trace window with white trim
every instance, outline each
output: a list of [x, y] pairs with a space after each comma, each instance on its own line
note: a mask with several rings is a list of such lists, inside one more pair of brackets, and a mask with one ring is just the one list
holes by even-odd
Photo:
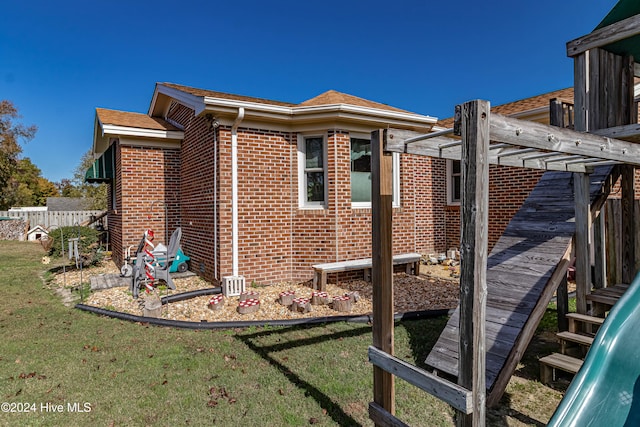
[[[351, 183], [351, 191], [352, 207], [359, 208], [371, 208], [371, 146], [370, 135], [364, 136], [351, 134], [350, 143]], [[393, 207], [399, 207], [400, 203], [400, 162], [398, 153], [393, 153]]]
[[327, 194], [326, 181], [326, 141], [325, 136], [299, 136], [298, 144], [299, 186], [300, 207], [316, 207], [317, 208], [326, 207]]
[[447, 160], [447, 200], [448, 204], [453, 205], [459, 205], [461, 201], [461, 160]]

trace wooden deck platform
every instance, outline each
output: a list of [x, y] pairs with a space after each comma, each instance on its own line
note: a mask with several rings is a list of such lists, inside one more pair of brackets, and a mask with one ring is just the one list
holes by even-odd
[[[562, 275], [553, 273], [565, 255], [575, 231], [574, 214], [573, 179], [572, 174], [563, 172], [546, 172], [515, 216], [489, 255], [487, 269], [486, 344], [486, 368], [487, 406], [493, 406], [499, 401], [516, 366], [529, 343]], [[449, 320], [439, 339], [426, 359], [426, 364], [437, 370], [458, 376], [459, 307]], [[591, 200], [601, 194], [603, 183], [612, 169], [603, 166], [591, 175]], [[568, 262], [561, 267], [566, 270]]]

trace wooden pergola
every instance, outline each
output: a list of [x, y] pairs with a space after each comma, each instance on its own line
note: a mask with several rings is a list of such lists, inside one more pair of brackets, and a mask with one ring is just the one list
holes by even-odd
[[[616, 165], [622, 170], [623, 226], [626, 230], [624, 276], [629, 282], [636, 272], [633, 218], [634, 181], [635, 167], [640, 165], [640, 145], [636, 144], [640, 130], [633, 95], [634, 77], [640, 75], [638, 66], [630, 55], [610, 52], [604, 48], [622, 39], [640, 35], [640, 14], [599, 29], [588, 35], [567, 44], [567, 53], [575, 61], [575, 130], [524, 121], [491, 113], [489, 102], [476, 100], [456, 107], [455, 129], [424, 135], [393, 129], [372, 132], [372, 223], [373, 345], [369, 349], [369, 358], [374, 366], [374, 399], [369, 408], [370, 417], [377, 426], [401, 426], [405, 424], [395, 417], [395, 375], [448, 403], [458, 411], [458, 425], [484, 426], [486, 406], [485, 365], [485, 332], [489, 178], [489, 165], [497, 165], [574, 172], [575, 233], [574, 248], [576, 257], [577, 309], [583, 314], [587, 309], [586, 295], [591, 291], [590, 233], [592, 227], [589, 184], [589, 176], [598, 166]], [[394, 338], [392, 238], [392, 156], [393, 152], [461, 160], [462, 173], [461, 229], [460, 326], [458, 383], [453, 383], [394, 357]], [[449, 134], [460, 135], [458, 140]]]

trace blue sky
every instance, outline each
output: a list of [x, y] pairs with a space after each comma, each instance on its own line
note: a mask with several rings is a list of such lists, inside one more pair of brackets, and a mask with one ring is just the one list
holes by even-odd
[[170, 82], [230, 93], [298, 103], [332, 89], [414, 112], [444, 118], [452, 115], [455, 104], [479, 97], [496, 105], [571, 86], [573, 78], [573, 62], [566, 55], [566, 42], [591, 32], [614, 5], [617, 0], [454, 1], [366, 0], [278, 1], [112, 0], [104, 2], [69, 0], [3, 0], [0, 15], [0, 99], [10, 99], [19, 109], [24, 124], [35, 124], [39, 129], [35, 138], [23, 146], [24, 152], [51, 182], [71, 177], [83, 154], [91, 148], [95, 107], [147, 113], [155, 82]]

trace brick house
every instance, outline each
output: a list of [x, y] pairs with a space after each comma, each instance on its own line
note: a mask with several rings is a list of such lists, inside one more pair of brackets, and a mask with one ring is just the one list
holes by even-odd
[[[125, 247], [136, 245], [146, 228], [154, 229], [157, 241], [163, 242], [178, 225], [183, 229], [182, 248], [191, 258], [191, 270], [216, 283], [229, 276], [243, 276], [247, 282], [270, 283], [311, 279], [313, 264], [371, 257], [370, 164], [370, 131], [390, 127], [426, 132], [451, 126], [451, 119], [437, 123], [436, 119], [331, 90], [299, 104], [287, 103], [192, 88], [170, 83], [157, 83], [147, 115], [97, 108], [93, 146], [96, 162], [86, 175], [89, 181], [109, 182], [110, 206], [108, 221], [114, 261], [121, 264]], [[394, 158], [394, 253], [421, 252], [442, 252], [459, 244], [459, 162], [405, 155]], [[539, 178], [542, 172], [504, 167], [491, 168], [490, 246], [495, 242]], [[493, 108], [500, 113], [548, 123], [550, 98], [573, 99], [572, 88]]]

